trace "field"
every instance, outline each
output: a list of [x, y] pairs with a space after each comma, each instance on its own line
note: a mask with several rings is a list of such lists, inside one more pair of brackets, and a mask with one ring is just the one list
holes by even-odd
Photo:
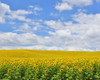
[[100, 80], [100, 52], [95, 52], [71, 51], [51, 51], [33, 50], [0, 50], [0, 80]]

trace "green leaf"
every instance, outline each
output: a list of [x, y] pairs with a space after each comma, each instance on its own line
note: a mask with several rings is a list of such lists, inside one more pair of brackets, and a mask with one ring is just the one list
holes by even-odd
[[98, 75], [94, 75], [95, 78], [99, 79], [100, 77]]
[[69, 77], [69, 74], [66, 74], [66, 77]]

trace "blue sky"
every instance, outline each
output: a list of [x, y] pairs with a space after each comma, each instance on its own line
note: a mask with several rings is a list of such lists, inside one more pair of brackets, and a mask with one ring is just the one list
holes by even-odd
[[99, 51], [100, 49], [100, 32], [99, 34], [100, 30], [100, 0], [76, 0], [78, 1], [72, 0], [19, 0], [0, 0], [0, 49], [33, 49], [50, 50], [54, 50], [81, 51]]

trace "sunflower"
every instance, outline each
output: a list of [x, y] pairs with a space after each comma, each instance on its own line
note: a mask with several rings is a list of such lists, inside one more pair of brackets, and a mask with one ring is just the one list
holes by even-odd
[[36, 69], [36, 72], [39, 72], [39, 69]]
[[60, 72], [63, 72], [63, 69], [61, 69]]
[[21, 66], [17, 66], [17, 69], [21, 68], [19, 67]]
[[17, 68], [15, 67], [17, 66], [13, 66], [13, 69]]
[[81, 73], [82, 69], [81, 68], [78, 69]]
[[8, 72], [11, 72], [13, 70], [9, 69], [8, 68]]
[[45, 73], [48, 73], [48, 70], [45, 70]]

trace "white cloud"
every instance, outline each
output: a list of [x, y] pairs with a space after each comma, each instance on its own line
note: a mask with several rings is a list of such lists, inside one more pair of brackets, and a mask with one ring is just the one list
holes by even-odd
[[92, 4], [93, 2], [93, 0], [63, 0], [61, 1], [66, 2], [70, 4], [70, 5], [81, 6], [87, 6]]
[[[0, 33], [0, 48], [3, 49], [17, 49], [21, 48], [24, 49], [24, 48], [31, 49], [35, 49], [56, 50], [90, 50], [94, 50], [91, 48], [96, 48], [96, 50], [100, 50], [100, 16], [99, 12], [98, 14], [90, 14], [80, 13], [73, 16], [73, 23], [72, 21], [64, 22], [59, 21], [61, 20], [56, 21], [52, 20], [48, 21], [44, 21], [44, 23], [40, 20], [41, 21], [36, 21], [26, 18], [27, 14], [28, 15], [33, 13], [31, 11], [21, 10], [12, 11], [9, 6], [3, 3], [3, 5], [2, 6], [0, 2], [0, 10], [1, 8], [2, 12], [0, 12], [0, 23], [4, 23], [5, 21], [5, 17], [7, 18], [7, 17], [13, 20], [13, 19], [15, 20], [16, 19], [21, 21], [25, 21], [26, 22], [14, 31], [19, 31], [23, 32], [19, 34], [17, 33], [10, 32]], [[63, 3], [59, 4], [58, 8], [57, 6], [56, 6], [60, 11], [67, 10], [65, 6], [64, 8], [62, 4], [63, 4], [68, 7], [66, 4], [67, 4], [72, 7], [75, 6], [85, 6], [90, 5], [93, 3], [89, 0], [86, 4], [86, 0], [79, 0], [75, 2], [74, 0], [63, 0]], [[29, 32], [30, 31], [37, 30], [39, 31], [40, 27], [43, 31], [44, 28], [48, 28], [48, 34], [50, 34], [50, 36], [45, 36], [45, 37], [37, 35], [33, 33]], [[34, 46], [24, 47], [20, 45], [36, 45]], [[11, 47], [9, 46], [13, 46], [16, 45], [19, 47]], [[36, 7], [35, 10], [39, 11], [38, 7], [37, 9]], [[8, 13], [9, 13], [9, 17], [8, 14], [6, 17], [5, 14]], [[42, 27], [45, 23], [46, 27]], [[30, 27], [31, 24], [34, 27]], [[42, 23], [43, 25], [40, 24]], [[50, 31], [49, 29], [50, 27]], [[74, 23], [75, 22], [77, 23]], [[48, 45], [50, 46], [47, 46]]]
[[[22, 9], [16, 10], [14, 11], [10, 9], [10, 6], [4, 3], [1, 3], [0, 1], [0, 23], [5, 23], [6, 18], [7, 19], [11, 19], [15, 20], [16, 19], [20, 21], [30, 22], [32, 20], [28, 18], [25, 17], [28, 15], [34, 13], [32, 11], [20, 10]], [[9, 14], [6, 14], [7, 13]]]
[[72, 10], [72, 6], [71, 6], [67, 3], [59, 3], [55, 6], [55, 10], [56, 9], [60, 11], [68, 10]]
[[49, 31], [48, 34], [52, 35], [56, 35], [56, 33], [55, 32]]
[[32, 11], [20, 10], [15, 10], [17, 11], [13, 11], [10, 13], [17, 15], [25, 15], [32, 14]]
[[5, 14], [10, 12], [10, 8], [9, 5], [5, 4], [0, 2], [0, 23], [5, 23]]
[[[12, 45], [27, 45], [32, 44], [37, 46], [31, 46], [28, 48], [32, 49], [39, 49], [52, 50], [50, 49], [57, 50], [84, 50], [82, 51], [87, 50], [91, 50], [89, 51], [94, 50], [91, 48], [96, 48], [96, 50], [99, 50], [100, 48], [100, 28], [99, 24], [100, 26], [99, 20], [100, 22], [100, 14], [88, 14], [88, 15], [84, 13], [81, 13], [77, 14], [73, 16], [73, 20], [77, 22], [78, 23], [66, 22], [56, 21], [52, 20], [43, 22], [48, 26], [54, 30], [55, 31], [48, 31], [49, 34], [51, 34], [51, 36], [46, 36], [46, 37], [35, 35], [37, 34], [26, 32], [28, 33], [23, 33], [19, 34], [15, 33], [0, 33], [0, 43], [1, 47], [3, 44], [3, 46]], [[23, 24], [22, 28], [21, 29], [26, 31], [29, 30], [29, 25], [27, 24]], [[50, 45], [51, 46], [46, 46], [46, 45]], [[20, 48], [24, 48], [23, 47], [20, 47]], [[25, 48], [27, 48], [28, 47], [24, 47]]]
[[56, 30], [56, 36], [57, 36], [61, 37], [59, 36], [63, 37], [67, 37], [71, 35], [71, 32], [68, 30]]
[[19, 28], [13, 31], [17, 31], [18, 33], [18, 31], [23, 32], [31, 32], [32, 29], [31, 28], [27, 23], [25, 23], [19, 27]]
[[46, 37], [42, 37], [37, 35], [33, 33], [27, 33], [29, 32], [25, 33], [21, 33], [21, 34], [11, 32], [7, 32], [5, 33], [0, 33], [0, 44], [1, 46], [4, 45], [2, 46], [7, 45], [27, 45], [31, 44], [32, 45], [33, 44], [40, 45], [44, 45], [57, 44], [51, 40], [53, 39], [49, 37], [48, 38]]
[[49, 21], [45, 21], [44, 23], [49, 26], [55, 29], [64, 29], [65, 27], [64, 23], [60, 22], [62, 21], [57, 21], [51, 20]]
[[100, 39], [100, 22], [99, 24], [100, 18], [100, 14], [89, 14], [81, 13], [74, 15], [73, 18], [74, 21], [78, 23], [67, 22], [55, 21], [50, 20], [52, 21], [45, 21], [46, 24], [50, 27], [54, 29], [53, 33], [52, 31], [47, 32], [53, 36], [53, 39], [57, 40], [57, 42], [55, 41], [56, 44], [58, 41], [58, 45], [62, 47], [67, 48], [69, 47], [69, 50], [71, 47], [71, 51], [73, 47], [75, 51], [76, 50], [90, 50], [92, 47], [98, 49], [100, 48], [100, 41], [99, 43]]
[[34, 8], [34, 6], [30, 5], [29, 4], [29, 8]]
[[38, 36], [34, 34], [30, 33], [24, 33], [20, 34], [9, 32], [5, 33], [0, 33], [0, 45], [20, 45], [33, 44], [42, 44], [44, 42], [41, 37]]
[[63, 51], [61, 50], [70, 51], [81, 51], [79, 50], [86, 51], [94, 51], [91, 49], [85, 49], [74, 47], [63, 47], [51, 46], [37, 45], [33, 46], [4, 46], [0, 47], [0, 49], [5, 49], [3, 50], [8, 49], [27, 49], [40, 50], [60, 50]]
[[41, 50], [63, 50], [63, 48], [54, 46], [51, 47], [42, 45], [36, 45], [34, 46], [4, 46], [0, 48], [1, 49], [28, 49]]
[[42, 27], [43, 27], [40, 22], [35, 22], [34, 25], [33, 30], [36, 31]]
[[30, 22], [32, 20], [28, 18], [26, 18], [26, 15], [32, 14], [32, 11], [21, 10], [17, 10], [15, 11], [11, 11], [9, 16], [7, 17], [11, 19], [16, 19], [20, 21]]
[[24, 32], [33, 33], [39, 30], [42, 30], [40, 29], [44, 26], [41, 24], [42, 20], [38, 20], [34, 21], [36, 20], [32, 20], [29, 22], [21, 23], [21, 25], [15, 28], [13, 28], [14, 30], [14, 32], [22, 32], [20, 33]]
[[55, 7], [55, 9], [59, 10], [60, 11], [68, 10], [72, 10], [74, 6], [76, 6], [80, 7], [85, 6], [92, 5], [93, 1], [94, 0], [62, 0], [62, 2], [57, 4]]
[[29, 8], [33, 8], [32, 9], [34, 15], [38, 15], [38, 12], [43, 10], [43, 9], [37, 6], [34, 6], [30, 5]]
[[30, 5], [29, 8], [31, 8], [35, 11], [41, 11], [43, 9], [37, 6], [34, 6]]
[[90, 14], [89, 15], [82, 13], [81, 13], [77, 15], [74, 15], [74, 20], [80, 23], [85, 23], [83, 24], [87, 23], [96, 24], [100, 24], [99, 20], [100, 22], [100, 14], [94, 14], [96, 15]]
[[37, 11], [41, 11], [42, 9], [43, 8], [35, 7], [34, 6], [34, 10]]

